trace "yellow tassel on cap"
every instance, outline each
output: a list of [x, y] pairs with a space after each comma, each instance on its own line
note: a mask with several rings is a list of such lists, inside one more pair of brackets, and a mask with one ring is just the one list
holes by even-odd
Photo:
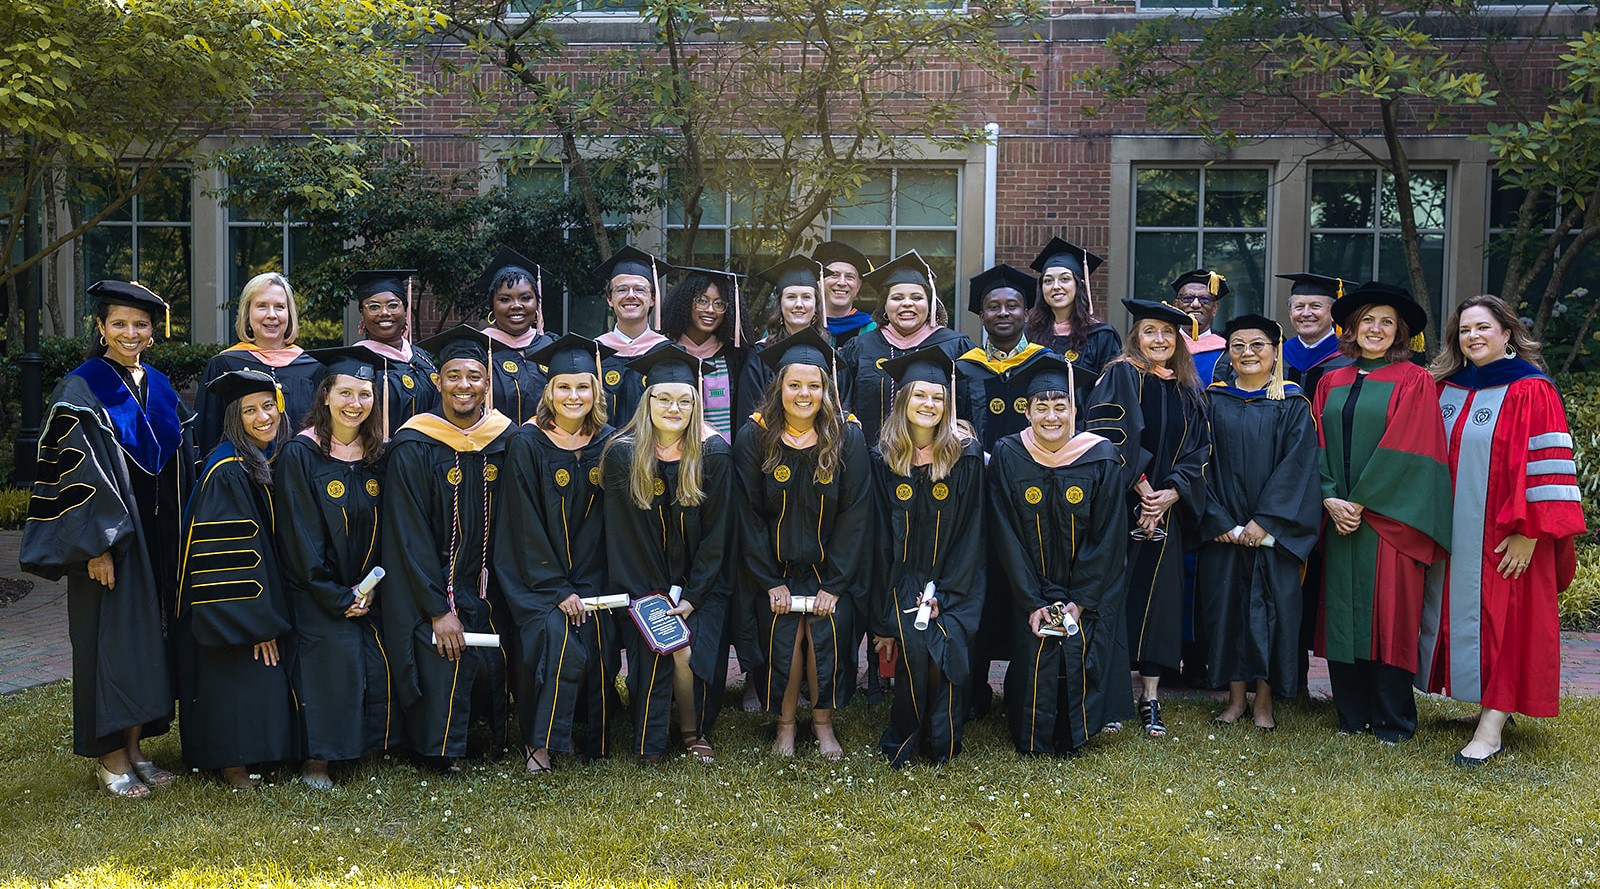
[[[1198, 319], [1190, 315], [1192, 332], [1190, 338], [1192, 340], [1198, 340], [1199, 334]], [[1183, 310], [1174, 305], [1170, 301], [1161, 303], [1177, 311], [1182, 312]]]
[[282, 415], [286, 412], [286, 408], [282, 386], [274, 379], [274, 386], [275, 402], [278, 413]]
[[1424, 352], [1426, 347], [1426, 343], [1424, 334], [1420, 332], [1411, 337], [1408, 344], [1411, 351], [1418, 353]]
[[1209, 293], [1213, 296], [1217, 296], [1219, 292], [1221, 285], [1225, 280], [1225, 277], [1214, 271], [1208, 271], [1208, 285]]
[[1344, 294], [1344, 283], [1342, 278], [1336, 278], [1337, 284], [1336, 295], [1336, 299], [1343, 298]]
[[1267, 396], [1269, 400], [1284, 400], [1286, 394], [1285, 388], [1284, 365], [1282, 343], [1281, 341], [1275, 346], [1276, 356], [1272, 378], [1267, 388]]

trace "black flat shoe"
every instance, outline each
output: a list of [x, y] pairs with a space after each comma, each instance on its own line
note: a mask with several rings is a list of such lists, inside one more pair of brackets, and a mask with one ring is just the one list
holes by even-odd
[[1480, 767], [1501, 754], [1504, 749], [1503, 744], [1501, 747], [1480, 758], [1470, 757], [1461, 752], [1454, 754], [1452, 761], [1455, 766], [1468, 769]]

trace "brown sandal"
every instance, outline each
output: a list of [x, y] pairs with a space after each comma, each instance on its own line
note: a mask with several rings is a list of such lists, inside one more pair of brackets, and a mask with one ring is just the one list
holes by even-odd
[[707, 739], [695, 735], [691, 733], [683, 733], [682, 740], [684, 745], [689, 754], [695, 758], [698, 762], [710, 764], [716, 761], [714, 749]]

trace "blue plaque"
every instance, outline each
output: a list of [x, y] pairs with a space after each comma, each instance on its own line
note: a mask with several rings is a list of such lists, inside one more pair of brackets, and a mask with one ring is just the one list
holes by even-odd
[[675, 606], [665, 594], [654, 593], [632, 600], [629, 605], [629, 611], [646, 644], [658, 655], [665, 655], [690, 645], [691, 631], [681, 616], [667, 613]]

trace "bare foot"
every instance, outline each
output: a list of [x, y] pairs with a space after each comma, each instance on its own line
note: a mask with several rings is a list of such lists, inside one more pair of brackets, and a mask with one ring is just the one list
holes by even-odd
[[784, 720], [780, 719], [776, 725], [776, 736], [771, 749], [772, 755], [787, 757], [794, 755], [797, 728], [794, 719]]
[[1238, 721], [1243, 715], [1246, 709], [1245, 705], [1241, 703], [1237, 705], [1231, 705], [1221, 712], [1212, 718], [1212, 722], [1221, 725], [1232, 725]]
[[244, 766], [223, 768], [220, 773], [224, 781], [234, 788], [239, 789], [252, 789], [260, 784], [259, 778], [251, 775], [248, 768]]
[[831, 721], [818, 721], [813, 719], [812, 724], [813, 732], [818, 742], [820, 754], [826, 759], [833, 761], [841, 760], [845, 756], [842, 748], [834, 733]]

